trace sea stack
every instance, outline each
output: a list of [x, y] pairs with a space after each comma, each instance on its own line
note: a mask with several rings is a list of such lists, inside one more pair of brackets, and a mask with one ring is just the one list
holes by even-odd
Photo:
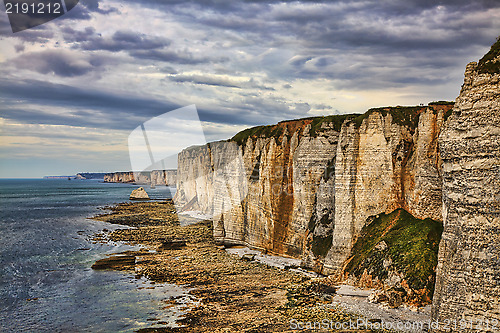
[[133, 190], [130, 196], [130, 199], [133, 200], [148, 200], [150, 199], [147, 193], [142, 186], [137, 189]]

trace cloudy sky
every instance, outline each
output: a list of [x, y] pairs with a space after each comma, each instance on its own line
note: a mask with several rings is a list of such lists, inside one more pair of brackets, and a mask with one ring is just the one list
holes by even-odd
[[143, 0], [139, 1], [83, 0], [71, 11], [62, 17], [33, 29], [12, 33], [6, 13], [0, 13], [0, 177], [40, 177], [44, 175], [74, 174], [80, 171], [110, 171], [130, 169], [126, 137], [139, 125], [151, 118], [183, 106], [196, 104], [207, 140], [226, 139], [248, 126], [276, 123], [281, 120], [320, 115], [364, 112], [371, 107], [394, 105], [412, 105], [439, 100], [454, 100], [459, 92], [466, 63], [482, 58], [500, 32], [500, 2], [496, 0], [465, 0], [443, 1], [417, 0], [294, 1], [232, 0]]

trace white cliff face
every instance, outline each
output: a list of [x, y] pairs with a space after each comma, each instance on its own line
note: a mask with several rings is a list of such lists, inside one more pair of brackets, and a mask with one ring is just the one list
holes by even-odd
[[177, 170], [152, 170], [150, 176], [150, 181], [152, 185], [158, 185], [175, 186], [176, 184], [176, 180]]
[[[473, 329], [469, 326], [463, 331], [498, 331], [500, 324], [500, 223], [500, 58], [499, 54], [500, 42], [496, 42], [497, 52], [496, 58], [489, 62], [471, 63], [466, 68], [464, 84], [449, 120], [439, 138], [440, 151], [443, 162], [443, 189], [444, 229], [438, 256], [437, 276], [432, 313], [433, 319], [442, 323], [446, 320], [461, 320], [473, 323]], [[496, 328], [491, 327], [492, 323], [496, 323]], [[483, 69], [489, 65], [491, 70]], [[488, 330], [485, 324], [491, 325]]]
[[[408, 110], [387, 108], [373, 111], [364, 116], [338, 119], [328, 118], [318, 125], [314, 119], [290, 121], [261, 129], [240, 142], [224, 141], [187, 149], [179, 155], [177, 200], [184, 210], [197, 209], [214, 215], [214, 235], [218, 240], [228, 243], [245, 244], [280, 254], [301, 258], [304, 264], [324, 273], [335, 273], [348, 257], [354, 241], [369, 217], [383, 212], [389, 213], [398, 208], [404, 208], [417, 217], [441, 220], [440, 173], [440, 160], [436, 144], [445, 113], [451, 106], [434, 105], [427, 107], [416, 107]], [[400, 118], [394, 120], [393, 114]]]
[[324, 263], [325, 272], [333, 273], [338, 270], [349, 255], [354, 241], [369, 217], [382, 213], [389, 213], [399, 208], [403, 208], [418, 218], [430, 218], [441, 221], [441, 179], [440, 170], [441, 162], [437, 148], [437, 137], [444, 120], [444, 109], [450, 108], [436, 105], [418, 111], [418, 125], [414, 127], [395, 122], [391, 113], [374, 112], [365, 118], [359, 127], [355, 122], [347, 122], [343, 125], [337, 150], [335, 169], [335, 214], [332, 245]]
[[437, 205], [442, 199], [442, 161], [439, 154], [438, 143], [438, 136], [444, 124], [444, 115], [445, 111], [442, 108], [436, 107], [436, 112], [425, 112], [420, 115], [418, 126], [413, 138], [414, 143], [413, 148], [414, 153], [409, 157], [406, 166], [405, 175], [403, 178], [404, 194], [404, 200], [407, 204], [406, 209], [411, 212], [414, 217], [421, 218], [431, 217], [431, 219], [441, 221], [442, 219], [442, 205]]
[[178, 156], [178, 164], [176, 185], [177, 189], [174, 199], [178, 211], [187, 210], [199, 210], [206, 214], [213, 214], [213, 179], [212, 164], [210, 154], [210, 149], [208, 145], [203, 146], [191, 147], [182, 151]]
[[160, 185], [175, 186], [176, 180], [177, 170], [153, 170], [153, 171], [133, 172], [134, 171], [124, 172], [119, 172], [109, 173], [104, 175], [104, 182], [117, 183], [130, 183], [154, 185]]

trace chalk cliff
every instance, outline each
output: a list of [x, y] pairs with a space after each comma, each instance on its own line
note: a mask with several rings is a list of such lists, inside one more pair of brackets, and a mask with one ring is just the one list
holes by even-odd
[[441, 160], [438, 150], [437, 139], [452, 103], [432, 103], [428, 106], [406, 107], [393, 107], [373, 109], [362, 115], [348, 115], [311, 118], [281, 122], [276, 125], [252, 128], [239, 133], [232, 139], [189, 148], [179, 154], [176, 203], [180, 210], [197, 210], [214, 215], [214, 237], [225, 243], [246, 244], [278, 254], [301, 258], [304, 264], [324, 273], [336, 273], [350, 255], [353, 244], [369, 217], [381, 213], [389, 213], [401, 207], [417, 218], [442, 220], [441, 204]]
[[[373, 109], [362, 115], [331, 116], [280, 122], [276, 125], [255, 127], [239, 133], [232, 139], [189, 148], [179, 154], [178, 163], [177, 192], [174, 199], [179, 210], [198, 210], [214, 216], [214, 235], [217, 240], [229, 244], [244, 244], [278, 254], [301, 258], [304, 265], [326, 274], [346, 272], [369, 284], [401, 289], [409, 301], [422, 305], [430, 301], [434, 284], [434, 268], [437, 262], [437, 270], [432, 315], [439, 323], [468, 322], [465, 331], [498, 331], [500, 318], [500, 39], [480, 61], [467, 65], [463, 87], [456, 103], [438, 102], [416, 107], [392, 107]], [[436, 250], [442, 232], [438, 257]]]
[[[466, 69], [464, 83], [449, 120], [439, 137], [439, 144], [443, 167], [443, 206], [444, 230], [439, 249], [435, 295], [433, 301], [433, 319], [443, 323], [447, 320], [463, 320], [468, 322], [466, 331], [498, 331], [500, 318], [500, 39], [479, 63], [470, 63]], [[496, 329], [491, 326], [496, 323]]]
[[166, 185], [171, 186], [176, 184], [176, 180], [177, 170], [152, 170], [154, 171], [134, 172], [131, 171], [127, 172], [120, 172], [108, 173], [104, 175], [104, 182], [117, 183], [129, 183], [155, 185]]

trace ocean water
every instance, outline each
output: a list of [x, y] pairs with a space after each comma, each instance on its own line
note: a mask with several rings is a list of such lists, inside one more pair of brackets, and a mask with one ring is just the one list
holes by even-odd
[[[128, 201], [129, 194], [136, 186], [125, 184], [109, 184], [94, 180], [69, 180], [61, 179], [39, 180], [12, 180], [2, 179], [0, 183], [0, 331], [25, 332], [132, 332], [140, 328], [155, 326], [160, 321], [175, 323], [185, 306], [181, 305], [166, 308], [164, 301], [174, 297], [188, 301], [187, 289], [169, 284], [152, 284], [144, 279], [137, 279], [131, 274], [113, 271], [93, 271], [90, 267], [97, 260], [111, 253], [134, 249], [126, 244], [93, 244], [88, 240], [91, 235], [104, 229], [110, 230], [123, 227], [92, 220], [87, 218], [102, 212], [98, 207]], [[146, 189], [152, 198], [169, 198], [171, 193], [167, 187], [158, 187], [154, 189]]]

